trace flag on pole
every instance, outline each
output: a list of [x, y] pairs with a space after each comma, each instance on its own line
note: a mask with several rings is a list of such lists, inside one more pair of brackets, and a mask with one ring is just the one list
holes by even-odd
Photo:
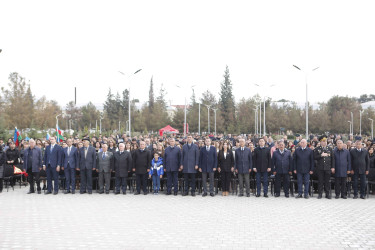
[[49, 132], [48, 134], [47, 132], [46, 139], [47, 140], [51, 139], [50, 138]]
[[22, 139], [22, 137], [20, 133], [17, 128], [18, 127], [15, 127], [14, 138], [15, 145], [18, 147], [19, 146]]
[[62, 132], [58, 126], [57, 124], [56, 127], [56, 141], [58, 142], [62, 142], [64, 139], [62, 133]]

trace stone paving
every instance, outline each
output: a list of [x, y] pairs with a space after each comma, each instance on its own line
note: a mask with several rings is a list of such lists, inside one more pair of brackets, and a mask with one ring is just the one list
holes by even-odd
[[27, 194], [28, 187], [17, 188], [0, 193], [0, 249], [170, 249], [273, 249], [277, 248], [290, 249], [375, 249], [375, 195], [365, 200], [342, 199], [336, 200], [316, 199], [316, 196], [307, 200], [281, 197], [257, 198], [237, 197], [233, 195], [226, 197], [219, 195], [212, 197], [190, 196], [142, 195], [86, 194], [65, 195], [61, 192], [57, 195]]

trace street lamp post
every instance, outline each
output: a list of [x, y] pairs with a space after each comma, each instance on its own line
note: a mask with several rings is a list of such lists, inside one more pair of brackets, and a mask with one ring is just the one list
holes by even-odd
[[362, 122], [362, 113], [365, 111], [363, 110], [361, 111], [360, 112], [360, 135], [361, 137], [362, 126], [361, 128]]
[[371, 122], [371, 139], [373, 140], [374, 139], [373, 132], [373, 119], [369, 118], [368, 118]]
[[[187, 91], [185, 91], [185, 98], [184, 113], [184, 137], [186, 137], [187, 125], [187, 111], [186, 104], [187, 106], [186, 101], [186, 95]], [[182, 87], [178, 85], [175, 86], [179, 88], [182, 89]], [[194, 85], [193, 85], [189, 87], [191, 87], [192, 88], [196, 86]]]
[[200, 115], [201, 107], [201, 103], [197, 103], [199, 104], [199, 113], [198, 126], [198, 134], [200, 135], [201, 134], [200, 131], [200, 117], [201, 119]]
[[204, 105], [207, 107], [208, 111], [208, 134], [210, 134], [210, 107], [212, 106], [208, 105]]
[[350, 124], [349, 133], [350, 136], [352, 133], [352, 122], [350, 121], [347, 122]]
[[[309, 109], [308, 100], [308, 82], [307, 80], [308, 76], [308, 72], [304, 72], [302, 69], [295, 65], [293, 65], [295, 68], [305, 73], [305, 77], [306, 91], [306, 140], [308, 140], [308, 107]], [[320, 67], [317, 67], [313, 69], [310, 71], [314, 71], [318, 69]]]
[[353, 116], [353, 112], [349, 112], [351, 113], [351, 129], [352, 127], [351, 131], [351, 135], [354, 136], [354, 123]]
[[[130, 84], [129, 82], [128, 97], [128, 107], [129, 105], [128, 109], [129, 119], [128, 117], [129, 121], [129, 137], [131, 137], [131, 106], [130, 91]], [[129, 75], [129, 77], [136, 74], [142, 70], [143, 69], [139, 69], [136, 71], [131, 75]], [[123, 72], [119, 71], [120, 74], [125, 75]]]
[[218, 109], [217, 108], [215, 109], [212, 108], [213, 112], [214, 110], [215, 124], [215, 136], [217, 136], [216, 129], [216, 112]]

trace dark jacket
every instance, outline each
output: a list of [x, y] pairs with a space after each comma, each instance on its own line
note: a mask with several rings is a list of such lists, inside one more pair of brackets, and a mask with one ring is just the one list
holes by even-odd
[[253, 158], [253, 168], [256, 168], [257, 172], [267, 172], [267, 169], [272, 167], [272, 162], [271, 158], [270, 149], [265, 147], [262, 148], [258, 147], [254, 149]]
[[[333, 150], [329, 147], [324, 147], [320, 146], [314, 149], [314, 158], [316, 161], [316, 170], [331, 170], [331, 168], [334, 168], [335, 164], [335, 160]], [[329, 156], [322, 157], [321, 154], [323, 153], [327, 153], [328, 155]]]
[[309, 171], [314, 171], [314, 157], [313, 152], [310, 148], [306, 147], [303, 151], [301, 147], [300, 147], [295, 150], [293, 157], [293, 162], [294, 170], [295, 170], [300, 174], [305, 174], [311, 172]]
[[220, 171], [227, 172], [231, 172], [231, 168], [234, 167], [234, 158], [232, 150], [228, 150], [226, 154], [226, 157], [224, 157], [224, 152], [225, 151], [221, 150], [218, 155], [218, 167], [222, 170]]
[[32, 172], [39, 172], [43, 165], [42, 156], [42, 152], [40, 148], [38, 147], [34, 147], [33, 149], [29, 148], [25, 150], [24, 149], [23, 163], [23, 167], [25, 171], [27, 171], [29, 163], [28, 161], [29, 159], [29, 154], [32, 153], [32, 158], [31, 156], [32, 161], [31, 164], [31, 168]]
[[212, 173], [217, 167], [217, 160], [218, 162], [217, 155], [217, 151], [215, 147], [211, 145], [208, 152], [206, 146], [205, 146], [200, 149], [199, 162], [199, 168], [205, 173]]
[[72, 146], [69, 154], [68, 156], [68, 151], [69, 147], [63, 148], [62, 151], [62, 166], [65, 168], [69, 167], [68, 166], [68, 164], [70, 168], [74, 168], [74, 169], [78, 168], [79, 164], [78, 159], [78, 151], [76, 147]]
[[369, 181], [374, 181], [375, 179], [375, 154], [373, 154], [369, 156], [370, 164], [369, 174], [368, 177]]
[[81, 170], [88, 169], [96, 169], [96, 151], [94, 147], [90, 146], [89, 146], [87, 150], [87, 154], [85, 158], [85, 147], [82, 147], [80, 150], [79, 157], [80, 155], [80, 168]]
[[181, 150], [177, 147], [176, 146], [172, 148], [170, 146], [165, 149], [164, 158], [164, 168], [166, 172], [178, 171], [178, 170], [181, 165]]
[[284, 152], [282, 153], [278, 149], [273, 152], [272, 163], [272, 172], [276, 172], [278, 174], [286, 174], [293, 171], [293, 159], [289, 150], [284, 149]]
[[247, 174], [250, 172], [248, 171], [252, 169], [252, 153], [250, 149], [246, 147], [245, 146], [243, 152], [240, 147], [236, 149], [235, 154], [235, 170], [237, 170], [239, 174]]
[[8, 148], [5, 153], [5, 159], [6, 165], [8, 161], [12, 161], [12, 160], [15, 162], [10, 165], [14, 165], [18, 164], [19, 152], [17, 148], [13, 149], [13, 150], [10, 148]]
[[189, 147], [187, 143], [184, 145], [183, 145], [181, 157], [181, 163], [183, 167], [183, 173], [196, 173], [195, 166], [198, 166], [199, 164], [199, 151], [198, 146], [193, 143], [192, 143], [190, 147]]
[[333, 154], [334, 154], [335, 162], [334, 169], [335, 167], [335, 172], [334, 176], [337, 177], [347, 177], [347, 171], [351, 171], [352, 170], [351, 163], [351, 158], [349, 150], [345, 149], [340, 150], [337, 148], [335, 148]]
[[128, 177], [128, 173], [132, 170], [133, 163], [132, 154], [129, 152], [125, 150], [120, 155], [120, 151], [115, 152], [113, 155], [113, 163], [116, 177]]
[[52, 145], [48, 145], [45, 150], [44, 159], [43, 165], [44, 164], [47, 168], [49, 165], [53, 168], [56, 168], [57, 166], [61, 166], [62, 160], [62, 147], [57, 144], [55, 144], [51, 153], [51, 149]]
[[151, 160], [152, 160], [150, 151], [146, 149], [142, 150], [140, 149], [138, 149], [134, 151], [133, 158], [133, 168], [135, 168], [135, 173], [138, 174], [146, 174], [150, 168]]
[[370, 164], [368, 151], [362, 148], [359, 152], [356, 148], [355, 148], [350, 151], [352, 168], [353, 169], [355, 173], [361, 174], [365, 174], [365, 171], [369, 171], [369, 168]]

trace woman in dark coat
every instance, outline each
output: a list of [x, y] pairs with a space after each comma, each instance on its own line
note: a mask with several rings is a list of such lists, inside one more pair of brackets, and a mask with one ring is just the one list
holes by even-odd
[[234, 159], [232, 150], [230, 149], [230, 145], [226, 140], [223, 144], [223, 149], [219, 151], [218, 158], [218, 170], [221, 174], [222, 190], [222, 195], [226, 197], [229, 193], [229, 189], [231, 177], [231, 174], [233, 170], [234, 164]]
[[[369, 155], [370, 165], [369, 171], [368, 180], [372, 182], [375, 182], [375, 155], [374, 148], [370, 147], [368, 150]], [[375, 186], [373, 183], [372, 186], [372, 192], [374, 195], [375, 191]]]

